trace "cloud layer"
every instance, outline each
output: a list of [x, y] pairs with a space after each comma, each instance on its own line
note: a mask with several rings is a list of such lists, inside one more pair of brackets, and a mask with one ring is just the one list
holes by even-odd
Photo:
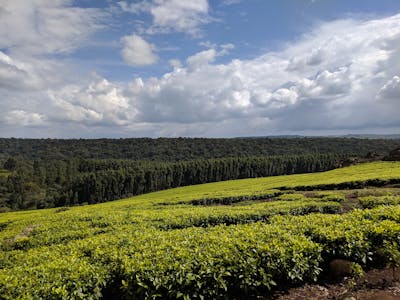
[[[129, 82], [113, 82], [95, 74], [84, 80], [75, 80], [59, 75], [62, 66], [50, 60], [33, 61], [38, 54], [72, 51], [77, 46], [76, 41], [88, 35], [98, 26], [99, 11], [87, 10], [88, 16], [82, 17], [83, 11], [68, 7], [69, 1], [35, 1], [31, 5], [39, 5], [44, 17], [43, 24], [50, 24], [57, 19], [57, 6], [72, 10], [57, 21], [72, 24], [66, 32], [50, 31], [51, 25], [42, 25], [49, 30], [25, 32], [36, 37], [37, 41], [22, 35], [7, 39], [5, 29], [0, 29], [0, 47], [9, 51], [0, 53], [0, 95], [4, 100], [0, 104], [0, 129], [3, 136], [22, 135], [40, 135], [39, 130], [43, 136], [228, 136], [261, 135], [288, 133], [319, 133], [391, 130], [400, 128], [398, 113], [400, 106], [400, 15], [373, 19], [348, 19], [318, 24], [312, 31], [275, 52], [268, 52], [249, 60], [234, 59], [226, 63], [219, 63], [219, 58], [232, 49], [233, 45], [212, 45], [207, 49], [187, 57], [186, 62], [172, 61], [173, 70], [159, 77], [137, 78]], [[141, 6], [121, 2], [120, 7], [129, 12], [145, 11], [152, 15], [153, 24], [149, 31], [176, 30], [195, 35], [203, 22], [200, 17], [208, 14], [208, 1], [193, 1], [156, 0], [140, 2]], [[124, 38], [121, 53], [125, 61], [133, 67], [154, 64], [158, 59], [154, 46], [134, 33]], [[0, 19], [0, 28], [13, 26], [16, 21]], [[48, 39], [50, 34], [52, 43], [41, 49], [38, 44], [41, 39]], [[8, 5], [17, 5], [20, 1], [2, 1], [3, 14]], [[24, 28], [29, 26], [23, 23], [15, 25]], [[180, 19], [181, 13], [189, 18]], [[56, 8], [47, 10], [49, 4]]]

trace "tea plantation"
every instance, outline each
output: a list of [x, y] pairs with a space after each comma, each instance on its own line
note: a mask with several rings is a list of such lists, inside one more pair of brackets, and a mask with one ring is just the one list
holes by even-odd
[[219, 182], [178, 188], [142, 195], [122, 200], [93, 205], [16, 212], [0, 214], [0, 299], [235, 299], [268, 294], [277, 287], [318, 280], [332, 259], [341, 258], [353, 261], [356, 270], [398, 265], [400, 259], [400, 162], [373, 162], [320, 173], [280, 176]]

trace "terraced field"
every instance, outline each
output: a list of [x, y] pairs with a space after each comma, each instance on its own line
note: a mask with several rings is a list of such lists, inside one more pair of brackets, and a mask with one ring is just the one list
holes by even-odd
[[356, 276], [363, 269], [398, 265], [400, 258], [400, 190], [397, 185], [400, 181], [400, 162], [375, 162], [319, 173], [228, 181], [173, 189], [97, 205], [6, 213], [0, 214], [0, 299], [206, 299], [245, 298], [259, 295], [268, 296], [276, 287], [318, 280], [333, 259], [342, 258], [353, 262], [352, 269]]

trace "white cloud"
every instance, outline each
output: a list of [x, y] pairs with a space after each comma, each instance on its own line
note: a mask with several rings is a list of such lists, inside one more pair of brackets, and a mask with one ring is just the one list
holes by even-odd
[[8, 131], [9, 126], [22, 126], [24, 132], [30, 128], [50, 124], [48, 120], [54, 113], [52, 100], [47, 97], [47, 90], [58, 90], [72, 81], [79, 82], [82, 76], [75, 73], [71, 76], [72, 67], [53, 55], [67, 54], [81, 45], [84, 40], [101, 27], [101, 23], [106, 16], [104, 12], [97, 9], [73, 7], [71, 0], [56, 0], [52, 1], [40, 0], [33, 0], [29, 1], [17, 0], [10, 1], [0, 0], [0, 52], [0, 92], [1, 130]]
[[37, 126], [44, 125], [45, 123], [45, 116], [35, 112], [31, 112], [23, 110], [12, 110], [3, 115], [3, 119], [6, 124], [9, 125], [16, 125], [25, 127], [30, 126]]
[[123, 95], [120, 87], [104, 79], [98, 79], [91, 83], [86, 87], [76, 86], [66, 86], [60, 91], [49, 91], [49, 97], [52, 101], [53, 106], [51, 116], [48, 118], [58, 122], [80, 122], [88, 124], [117, 125], [123, 125], [132, 121], [137, 113], [133, 103]]
[[44, 57], [21, 57], [8, 55], [1, 51], [0, 52], [0, 96], [2, 96], [4, 102], [7, 98], [1, 93], [10, 92], [16, 94], [20, 93], [35, 92], [48, 89], [56, 89], [61, 87], [71, 80], [76, 81], [79, 76], [75, 73], [71, 74], [72, 70], [71, 66], [65, 64], [54, 59], [48, 59]]
[[230, 50], [234, 48], [234, 44], [224, 44], [218, 47], [217, 45], [208, 43], [207, 42], [205, 43], [201, 43], [201, 46], [202, 45], [209, 48], [209, 49], [201, 51], [193, 55], [188, 57], [186, 61], [188, 65], [191, 69], [200, 67], [214, 62], [217, 57], [220, 56], [226, 55], [229, 51]]
[[152, 25], [145, 31], [150, 34], [157, 33], [164, 33], [174, 31], [186, 33], [196, 37], [201, 33], [200, 26], [208, 23], [212, 21], [212, 19], [209, 15], [209, 6], [207, 0], [154, 0], [148, 1], [144, 0], [136, 3], [129, 3], [126, 1], [120, 1], [119, 4], [122, 9], [127, 12], [136, 13], [146, 12], [152, 15]]
[[141, 37], [134, 34], [129, 36], [125, 36], [123, 39], [124, 46], [121, 52], [123, 58], [126, 63], [132, 66], [142, 66], [154, 64], [158, 61], [158, 56], [154, 53], [155, 49], [154, 45], [149, 43]]
[[63, 53], [72, 51], [86, 38], [100, 27], [100, 23], [105, 14], [96, 9], [90, 8], [86, 8], [72, 7], [72, 1], [68, 0], [32, 0], [28, 1], [22, 0], [0, 0], [0, 48], [7, 49], [11, 52], [21, 54], [36, 54]]
[[[80, 129], [76, 135], [89, 135], [96, 128], [96, 134], [123, 136], [196, 135], [217, 136], [262, 135], [276, 133], [311, 132], [315, 133], [360, 131], [368, 129], [374, 132], [400, 129], [400, 121], [398, 114], [399, 107], [400, 37], [400, 14], [373, 20], [342, 20], [324, 23], [296, 41], [275, 52], [268, 52], [254, 59], [244, 60], [235, 59], [227, 63], [218, 63], [217, 58], [234, 46], [218, 46], [208, 43], [207, 49], [187, 58], [186, 65], [173, 61], [174, 70], [159, 77], [145, 78], [138, 77], [130, 83], [118, 84], [99, 78], [86, 83], [78, 83], [57, 89], [50, 85], [46, 93], [33, 97], [28, 103], [26, 94], [13, 94], [8, 102], [0, 103], [1, 112], [7, 113], [19, 110], [39, 115], [35, 117], [53, 126], [68, 124]], [[30, 74], [29, 69], [7, 57], [3, 57], [4, 63]], [[135, 63], [147, 60], [134, 58]], [[15, 70], [15, 76], [25, 77]], [[24, 119], [24, 113], [20, 113], [20, 119]], [[38, 105], [46, 101], [49, 105]]]
[[197, 53], [187, 58], [187, 62], [190, 67], [194, 67], [194, 68], [214, 62], [214, 61], [216, 57], [217, 53], [215, 49], [209, 49]]
[[32, 57], [16, 58], [6, 54], [0, 50], [0, 92], [5, 90], [14, 92], [39, 90], [51, 86], [55, 87], [60, 84], [64, 84], [66, 79], [68, 76], [68, 68], [56, 61], [47, 59], [42, 57], [38, 58]]
[[[369, 21], [344, 20], [324, 24], [294, 43], [277, 52], [267, 53], [255, 59], [246, 61], [234, 60], [227, 64], [214, 64], [218, 51], [214, 48], [197, 53], [187, 59], [188, 67], [176, 69], [160, 78], [141, 82], [130, 97], [140, 98], [138, 118], [144, 122], [178, 122], [190, 124], [198, 122], [216, 122], [229, 119], [241, 122], [255, 119], [268, 120], [268, 128], [262, 128], [266, 131], [285, 130], [351, 129], [372, 126], [400, 126], [400, 121], [393, 110], [393, 105], [386, 103], [386, 109], [382, 109], [373, 96], [382, 88], [382, 92], [390, 89], [392, 96], [397, 94], [397, 80], [391, 72], [390, 62], [400, 58], [395, 41], [400, 41], [400, 14], [392, 17]], [[376, 109], [383, 113], [376, 113]]]

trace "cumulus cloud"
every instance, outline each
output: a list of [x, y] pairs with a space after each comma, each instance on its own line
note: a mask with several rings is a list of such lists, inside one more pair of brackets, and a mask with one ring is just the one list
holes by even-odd
[[11, 52], [21, 54], [37, 54], [64, 53], [72, 51], [89, 35], [100, 28], [102, 19], [106, 16], [99, 9], [72, 7], [72, 1], [68, 0], [56, 0], [52, 1], [42, 0], [32, 0], [28, 1], [20, 0], [0, 0], [0, 48], [7, 49]]
[[[179, 122], [183, 123], [206, 122], [214, 122], [227, 119], [247, 122], [252, 119], [268, 120], [268, 127], [264, 130], [299, 130], [303, 129], [314, 130], [331, 128], [342, 129], [346, 127], [350, 129], [376, 125], [383, 126], [393, 126], [394, 111], [389, 109], [379, 111], [386, 111], [386, 117], [375, 112], [378, 108], [374, 95], [378, 93], [387, 97], [397, 96], [397, 77], [393, 75], [388, 63], [400, 58], [395, 41], [400, 41], [400, 14], [391, 17], [370, 21], [344, 20], [323, 24], [296, 42], [289, 45], [280, 51], [267, 53], [252, 60], [234, 60], [227, 64], [213, 64], [218, 51], [213, 48], [197, 53], [187, 59], [187, 67], [177, 69], [159, 78], [153, 78], [147, 81], [141, 80], [130, 96], [142, 100], [138, 103], [139, 111], [138, 118], [145, 122]], [[393, 120], [386, 124], [384, 120]]]
[[142, 66], [154, 64], [158, 61], [158, 56], [154, 53], [155, 49], [154, 45], [149, 43], [141, 37], [137, 35], [133, 34], [128, 36], [123, 37], [123, 41], [124, 45], [121, 53], [123, 58], [126, 63], [132, 66]]
[[119, 4], [123, 11], [130, 12], [135, 14], [144, 12], [149, 13], [152, 17], [152, 25], [145, 31], [150, 34], [157, 33], [164, 33], [174, 31], [186, 33], [195, 36], [199, 35], [201, 33], [200, 26], [208, 23], [212, 21], [212, 19], [209, 15], [209, 6], [207, 0], [187, 0], [183, 1], [179, 0], [154, 0], [148, 1], [144, 0], [144, 1], [130, 3], [126, 1], [120, 1]]
[[37, 0], [28, 1], [18, 0], [9, 1], [5, 0], [0, 0], [0, 50], [0, 105], [2, 124], [24, 126], [24, 128], [46, 124], [48, 115], [52, 113], [48, 108], [53, 105], [46, 95], [46, 90], [58, 89], [71, 80], [77, 80], [77, 75], [70, 76], [71, 68], [57, 59], [53, 55], [67, 54], [79, 47], [83, 41], [102, 26], [101, 24], [106, 14], [98, 9], [73, 7], [71, 0], [57, 0], [53, 1]]
[[[209, 44], [206, 49], [187, 58], [186, 63], [173, 61], [174, 70], [159, 77], [143, 78], [138, 77], [128, 83], [114, 83], [102, 78], [96, 78], [85, 84], [76, 83], [60, 89], [49, 88], [41, 99], [46, 98], [49, 104], [41, 111], [32, 105], [27, 108], [19, 103], [26, 112], [37, 113], [42, 121], [51, 124], [74, 124], [80, 128], [79, 135], [83, 132], [82, 125], [88, 133], [94, 128], [103, 128], [103, 133], [130, 136], [189, 135], [220, 136], [261, 135], [276, 133], [310, 132], [322, 134], [326, 132], [390, 129], [400, 129], [399, 109], [400, 31], [400, 14], [372, 20], [349, 19], [323, 23], [307, 34], [277, 51], [265, 53], [253, 59], [244, 60], [234, 59], [227, 63], [217, 63], [217, 58], [234, 46], [218, 46]], [[18, 111], [17, 107], [2, 106], [2, 111]], [[168, 1], [146, 1], [152, 7]], [[10, 64], [21, 70], [26, 69], [6, 59]], [[134, 61], [146, 61], [142, 58]], [[18, 76], [26, 76], [15, 72]], [[23, 119], [24, 113], [19, 113]]]
[[48, 96], [52, 101], [53, 111], [49, 118], [54, 121], [61, 122], [80, 122], [88, 124], [117, 125], [123, 125], [134, 120], [136, 113], [135, 104], [123, 95], [120, 87], [104, 79], [99, 78], [85, 87], [74, 85], [65, 87], [60, 91], [49, 91]]

